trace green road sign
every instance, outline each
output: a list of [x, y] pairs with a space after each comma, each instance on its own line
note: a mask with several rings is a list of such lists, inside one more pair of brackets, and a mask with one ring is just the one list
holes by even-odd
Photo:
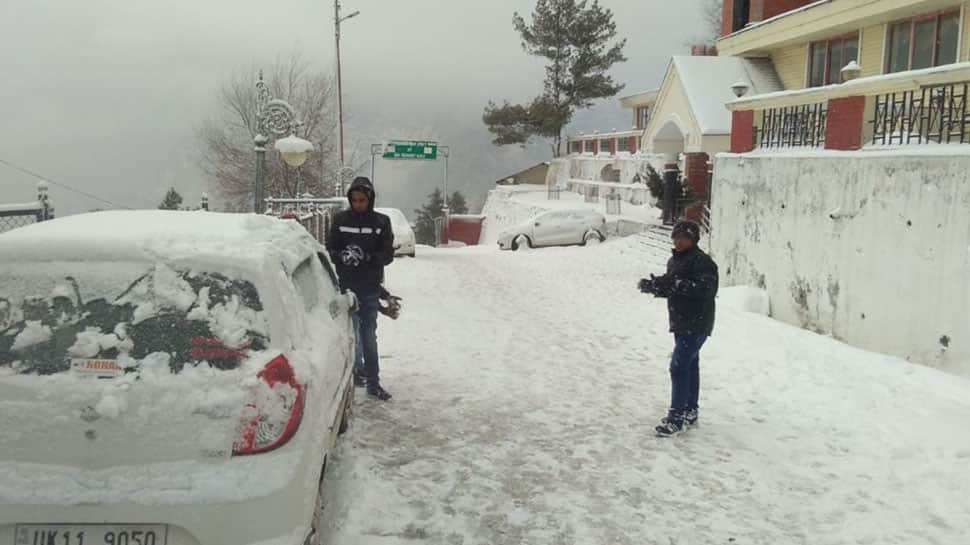
[[383, 159], [400, 159], [423, 160], [437, 160], [438, 146], [437, 142], [409, 141], [392, 141], [385, 144], [383, 155]]

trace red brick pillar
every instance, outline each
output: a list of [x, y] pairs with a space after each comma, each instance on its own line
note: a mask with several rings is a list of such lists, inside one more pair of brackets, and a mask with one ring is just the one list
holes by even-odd
[[[708, 187], [709, 163], [710, 157], [705, 153], [685, 153], [685, 182], [695, 196], [707, 196], [709, 191]], [[703, 208], [703, 203], [696, 203], [689, 206], [684, 212], [684, 217], [695, 222], [700, 220]]]
[[754, 111], [749, 110], [732, 112], [732, 127], [730, 149], [731, 153], [744, 153], [752, 151], [754, 147]]
[[861, 149], [866, 100], [863, 95], [829, 100], [828, 105], [827, 121], [825, 137], [825, 149], [848, 151]]
[[630, 146], [629, 144], [631, 154], [636, 154], [638, 149], [638, 138], [635, 136], [631, 137], [630, 138]]
[[593, 155], [599, 154], [599, 139], [597, 139], [592, 141], [593, 146], [592, 151]]

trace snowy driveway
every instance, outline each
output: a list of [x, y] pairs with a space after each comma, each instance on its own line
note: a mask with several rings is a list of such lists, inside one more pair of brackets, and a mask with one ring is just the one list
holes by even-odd
[[384, 384], [396, 397], [383, 405], [359, 395], [355, 422], [327, 472], [324, 541], [335, 545], [416, 543], [477, 545], [548, 544], [921, 544], [958, 545], [970, 535], [970, 381], [883, 356], [870, 354], [762, 317], [721, 306], [715, 335], [702, 353], [701, 425], [683, 437], [659, 440], [651, 432], [668, 403], [667, 360], [671, 345], [663, 302], [635, 292], [636, 279], [659, 269], [663, 259], [630, 238], [595, 247], [498, 254], [490, 248], [419, 251], [419, 258], [399, 260], [389, 269], [388, 286], [405, 298], [405, 314], [399, 322], [380, 321]]

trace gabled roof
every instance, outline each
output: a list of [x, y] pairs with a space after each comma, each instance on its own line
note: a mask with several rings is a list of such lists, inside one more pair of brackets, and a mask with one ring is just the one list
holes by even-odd
[[672, 70], [676, 70], [687, 96], [690, 107], [703, 135], [731, 134], [731, 113], [725, 106], [727, 102], [736, 100], [731, 87], [741, 79], [750, 85], [750, 95], [782, 91], [784, 88], [770, 59], [752, 59], [735, 57], [691, 56], [674, 56], [666, 77], [670, 77]]

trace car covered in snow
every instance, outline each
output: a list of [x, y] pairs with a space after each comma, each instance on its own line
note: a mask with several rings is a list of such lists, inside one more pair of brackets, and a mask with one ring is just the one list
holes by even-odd
[[394, 242], [395, 256], [404, 256], [415, 257], [416, 253], [416, 238], [412, 228], [403, 212], [395, 208], [377, 208], [374, 210], [389, 217], [391, 221], [394, 238]]
[[498, 242], [500, 249], [513, 251], [522, 248], [530, 248], [554, 246], [584, 245], [594, 242], [598, 243], [606, 240], [606, 217], [590, 209], [569, 209], [545, 212], [527, 221], [506, 230], [499, 235]]
[[352, 402], [353, 341], [351, 319], [357, 300], [340, 292], [330, 262], [317, 243], [299, 224], [265, 216], [200, 212], [135, 211], [92, 213], [48, 221], [0, 234], [0, 542], [12, 545], [300, 545], [316, 542], [324, 465], [340, 431], [347, 426]]

